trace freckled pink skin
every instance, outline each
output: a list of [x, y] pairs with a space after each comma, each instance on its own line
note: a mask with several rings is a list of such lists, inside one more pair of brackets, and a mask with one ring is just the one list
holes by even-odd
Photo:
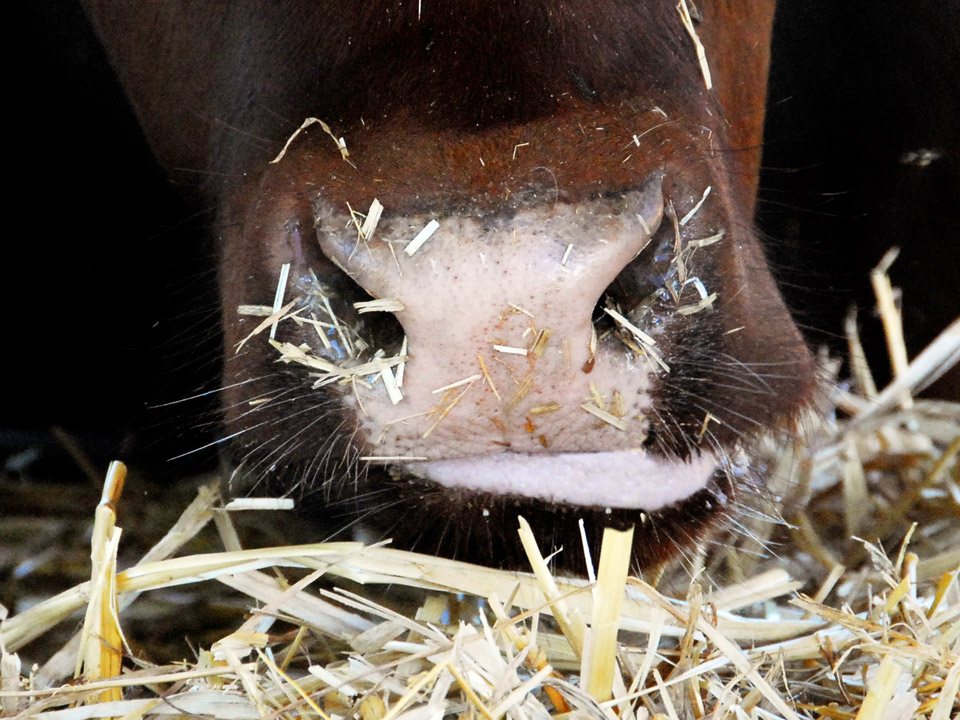
[[[711, 457], [685, 464], [652, 459], [641, 447], [647, 433], [653, 366], [648, 358], [637, 358], [615, 337], [604, 338], [591, 356], [592, 316], [596, 303], [618, 274], [644, 248], [663, 213], [659, 181], [631, 193], [615, 206], [608, 201], [527, 209], [493, 228], [474, 218], [441, 218], [439, 229], [411, 256], [402, 250], [430, 218], [406, 218], [359, 246], [337, 215], [317, 218], [321, 248], [375, 298], [397, 298], [405, 308], [395, 313], [407, 336], [409, 360], [404, 369], [401, 401], [394, 405], [379, 380], [371, 390], [358, 386], [352, 402], [358, 407], [361, 426], [376, 456], [418, 459], [408, 469], [442, 484], [574, 504], [653, 509], [678, 501], [702, 488], [716, 467]], [[594, 404], [598, 392], [605, 409], [622, 415], [620, 428], [583, 410], [583, 403]], [[531, 352], [539, 332], [550, 331], [549, 339], [539, 356]], [[495, 345], [529, 350], [526, 356], [496, 350]], [[479, 374], [472, 382], [441, 392], [433, 391]]]

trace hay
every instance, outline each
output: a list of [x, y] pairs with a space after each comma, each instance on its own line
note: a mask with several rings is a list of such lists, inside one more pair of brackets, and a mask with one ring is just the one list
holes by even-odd
[[333, 133], [329, 125], [318, 118], [314, 117], [307, 117], [298, 128], [286, 141], [284, 145], [276, 157], [269, 164], [275, 164], [280, 162], [283, 158], [291, 145], [303, 131], [315, 124], [319, 124], [323, 130], [334, 142], [343, 159], [349, 162], [350, 153], [348, 152], [345, 141], [343, 137], [338, 138]]
[[677, 7], [684, 28], [688, 34], [694, 45], [706, 89], [711, 91], [712, 87], [712, 78], [704, 47], [698, 36], [694, 27], [694, 22], [692, 17], [686, 0], [679, 0]]

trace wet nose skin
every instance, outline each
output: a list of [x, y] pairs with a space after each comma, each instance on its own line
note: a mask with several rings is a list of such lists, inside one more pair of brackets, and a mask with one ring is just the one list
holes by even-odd
[[[579, 407], [592, 397], [591, 383], [608, 398], [615, 392], [628, 400], [634, 425], [616, 444], [639, 446], [643, 438], [642, 398], [647, 382], [647, 371], [624, 373], [625, 349], [597, 351], [592, 321], [597, 302], [622, 269], [641, 252], [660, 223], [663, 203], [659, 176], [637, 190], [576, 205], [553, 203], [520, 210], [509, 217], [441, 217], [436, 232], [411, 254], [404, 250], [430, 218], [394, 218], [368, 240], [358, 240], [356, 231], [345, 231], [341, 215], [317, 208], [317, 226], [321, 250], [375, 298], [399, 301], [403, 308], [395, 313], [407, 338], [409, 360], [404, 368], [402, 399], [394, 405], [382, 386], [361, 399], [362, 419], [379, 453], [433, 459], [516, 450], [598, 449], [609, 440], [574, 439], [597, 421]], [[465, 380], [463, 402], [444, 416], [443, 423], [430, 432], [445, 401], [444, 387]], [[546, 408], [538, 424], [541, 433], [531, 433], [529, 418]]]

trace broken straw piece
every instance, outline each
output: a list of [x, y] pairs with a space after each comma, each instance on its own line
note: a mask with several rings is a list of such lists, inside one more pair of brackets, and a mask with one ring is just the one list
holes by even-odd
[[358, 309], [361, 314], [372, 312], [389, 312], [393, 313], [403, 311], [405, 308], [404, 304], [398, 299], [394, 298], [381, 298], [372, 300], [353, 303], [354, 308]]
[[392, 404], [396, 405], [404, 398], [398, 386], [392, 369], [388, 366], [381, 369], [380, 374]]
[[370, 240], [378, 224], [384, 208], [376, 197], [372, 202], [362, 225], [359, 230], [361, 237], [365, 240]]
[[409, 256], [415, 254], [420, 248], [436, 231], [439, 227], [439, 223], [435, 218], [426, 225], [404, 249], [404, 252]]
[[402, 388], [406, 362], [408, 341], [406, 335], [404, 335], [399, 354], [404, 360], [397, 366], [396, 377], [396, 383], [398, 388]]
[[630, 332], [633, 337], [639, 342], [644, 353], [651, 358], [666, 372], [670, 371], [669, 367], [660, 356], [655, 347], [655, 341], [652, 337], [645, 333], [619, 313], [609, 308], [604, 308], [604, 312], [611, 316], [617, 323]]
[[677, 7], [680, 14], [682, 23], [695, 46], [697, 56], [707, 91], [712, 89], [712, 81], [711, 74], [707, 60], [705, 49], [696, 33], [686, 0], [679, 0]]
[[276, 323], [288, 316], [287, 314], [300, 299], [294, 298], [285, 306], [271, 314], [258, 325], [245, 337], [238, 343], [235, 352], [239, 353], [245, 343], [268, 327], [272, 327]]
[[484, 376], [482, 374], [478, 373], [438, 388], [431, 391], [432, 394], [440, 393], [472, 382]]
[[269, 164], [275, 164], [280, 162], [295, 139], [306, 129], [314, 124], [319, 124], [325, 133], [332, 138], [341, 154], [342, 158], [346, 160], [349, 156], [345, 141], [342, 137], [338, 139], [332, 132], [330, 126], [318, 118], [314, 117], [308, 117], [303, 122], [299, 128], [289, 137], [280, 152]]
[[228, 511], [247, 511], [251, 510], [260, 511], [267, 511], [292, 510], [295, 506], [295, 501], [291, 498], [236, 498], [225, 505], [224, 509]]
[[272, 307], [263, 305], [237, 305], [237, 315], [260, 317], [268, 317], [274, 313]]
[[273, 321], [269, 335], [271, 340], [275, 339], [276, 331], [279, 320], [277, 316], [283, 305], [284, 296], [290, 269], [290, 263], [285, 263], [281, 266], [277, 289], [276, 289], [273, 305], [273, 315], [276, 319]]
[[695, 215], [700, 209], [708, 197], [712, 190], [712, 186], [708, 186], [705, 190], [701, 198], [690, 211], [681, 218], [679, 222], [680, 226], [685, 226]]
[[581, 405], [580, 407], [587, 412], [593, 415], [602, 421], [610, 425], [619, 430], [626, 431], [626, 422], [610, 413], [598, 407], [592, 403], [588, 402]]

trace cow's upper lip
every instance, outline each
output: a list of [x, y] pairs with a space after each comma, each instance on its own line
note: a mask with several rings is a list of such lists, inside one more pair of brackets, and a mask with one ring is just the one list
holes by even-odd
[[707, 453], [683, 461], [660, 458], [641, 450], [551, 454], [545, 453], [526, 454], [507, 452], [499, 454], [410, 463], [405, 469], [447, 487], [539, 499], [549, 503], [654, 511], [684, 500], [705, 487], [718, 467], [717, 458]]

